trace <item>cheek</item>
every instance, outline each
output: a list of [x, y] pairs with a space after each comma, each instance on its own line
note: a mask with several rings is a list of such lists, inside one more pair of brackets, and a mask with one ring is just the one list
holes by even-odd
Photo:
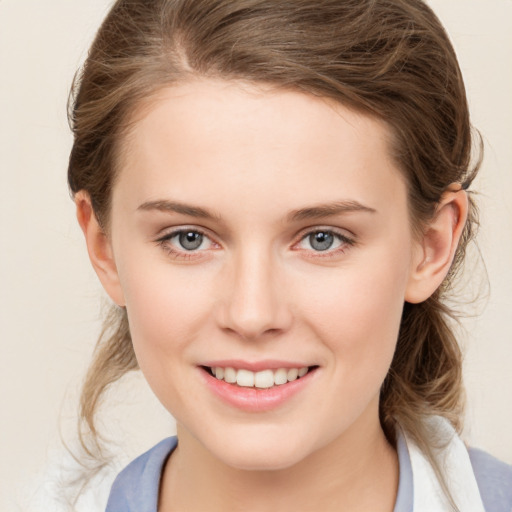
[[[148, 265], [146, 269], [139, 269], [138, 273], [130, 272], [130, 266], [126, 266], [122, 281], [133, 345], [138, 364], [150, 387], [167, 410], [181, 417], [184, 410], [190, 410], [190, 403], [194, 403], [192, 391], [182, 385], [190, 379], [190, 369], [194, 360], [191, 352], [197, 341], [206, 338], [205, 331], [208, 327], [208, 319], [206, 298], [212, 296], [208, 284], [199, 276], [191, 278], [189, 269], [173, 269], [165, 263], [158, 265]], [[196, 279], [200, 279], [201, 285], [197, 285]]]
[[143, 268], [135, 264], [127, 263], [120, 273], [134, 347], [140, 367], [144, 371], [146, 366], [163, 365], [165, 360], [182, 356], [191, 340], [198, 338], [201, 330], [205, 327], [207, 308], [207, 299], [212, 294], [208, 279], [201, 275], [190, 275], [200, 273], [197, 269], [170, 266], [164, 261], [150, 263]]
[[305, 302], [305, 289], [309, 290], [308, 307], [303, 316], [318, 338], [324, 341], [335, 358], [335, 364], [343, 368], [343, 372], [358, 375], [363, 379], [365, 375], [377, 372], [384, 378], [390, 364], [395, 349], [403, 307], [408, 272], [407, 271], [408, 260], [399, 254], [389, 253], [386, 257], [372, 258], [367, 262], [362, 261], [350, 267], [337, 269], [322, 283], [322, 279], [309, 282], [302, 291]]

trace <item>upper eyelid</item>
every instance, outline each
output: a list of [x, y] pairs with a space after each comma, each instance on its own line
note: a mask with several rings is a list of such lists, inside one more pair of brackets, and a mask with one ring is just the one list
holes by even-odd
[[345, 229], [325, 226], [317, 226], [305, 228], [299, 232], [296, 236], [297, 242], [312, 234], [320, 232], [324, 232], [331, 233], [340, 237], [347, 240], [355, 241], [355, 235], [349, 231]]
[[155, 240], [155, 244], [172, 254], [177, 259], [182, 259], [191, 260], [203, 257], [205, 252], [213, 247], [208, 247], [207, 249], [199, 250], [189, 250], [177, 247], [173, 244], [170, 241], [177, 236], [183, 233], [190, 232], [195, 232], [206, 238], [210, 241], [210, 244], [219, 245], [215, 240], [201, 229], [193, 227], [176, 227], [174, 228], [170, 228]]
[[160, 241], [172, 238], [177, 235], [188, 231], [192, 232], [196, 232], [208, 238], [214, 242], [214, 237], [210, 234], [209, 230], [200, 227], [192, 226], [185, 226], [181, 227], [168, 228], [163, 230], [157, 236], [156, 241]]

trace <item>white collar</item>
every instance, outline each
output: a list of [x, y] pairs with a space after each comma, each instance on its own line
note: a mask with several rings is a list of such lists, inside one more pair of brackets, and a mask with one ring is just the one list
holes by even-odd
[[[433, 416], [429, 421], [429, 426], [438, 435], [444, 446], [441, 450], [435, 450], [435, 455], [441, 467], [453, 499], [459, 512], [485, 512], [467, 449], [451, 425], [446, 419], [439, 416]], [[417, 445], [405, 432], [402, 431], [398, 434], [404, 437], [411, 464], [413, 485], [413, 512], [447, 512], [452, 510], [433, 469], [431, 464]]]

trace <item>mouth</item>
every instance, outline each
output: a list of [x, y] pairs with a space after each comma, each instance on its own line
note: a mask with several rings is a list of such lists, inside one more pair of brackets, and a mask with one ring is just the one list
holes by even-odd
[[295, 363], [272, 361], [246, 362], [229, 360], [231, 361], [212, 361], [198, 367], [208, 389], [225, 404], [238, 410], [249, 413], [260, 413], [269, 412], [278, 408], [291, 406], [298, 403], [297, 396], [302, 394], [308, 389], [314, 389], [314, 383], [319, 375], [320, 369], [319, 365], [305, 366]]
[[318, 368], [315, 364], [314, 366], [309, 366], [290, 368], [264, 369], [260, 371], [253, 371], [246, 369], [238, 369], [228, 366], [224, 367], [220, 366], [201, 366], [202, 369], [217, 380], [222, 381], [235, 387], [246, 388], [253, 388], [257, 390], [266, 390], [279, 387], [303, 378]]

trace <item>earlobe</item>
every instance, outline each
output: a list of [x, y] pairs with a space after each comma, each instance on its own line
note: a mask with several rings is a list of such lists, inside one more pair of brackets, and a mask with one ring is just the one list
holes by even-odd
[[428, 224], [414, 254], [411, 271], [405, 297], [406, 302], [419, 303], [429, 298], [442, 283], [448, 273], [454, 258], [457, 247], [466, 222], [468, 210], [468, 200], [466, 192], [459, 187], [455, 190], [451, 186], [443, 195], [433, 218]]
[[89, 195], [83, 190], [75, 194], [75, 201], [77, 217], [80, 226], [84, 234], [90, 260], [95, 271], [106, 292], [117, 305], [124, 306], [125, 302], [115, 262], [111, 243], [109, 238], [100, 225], [94, 212]]

